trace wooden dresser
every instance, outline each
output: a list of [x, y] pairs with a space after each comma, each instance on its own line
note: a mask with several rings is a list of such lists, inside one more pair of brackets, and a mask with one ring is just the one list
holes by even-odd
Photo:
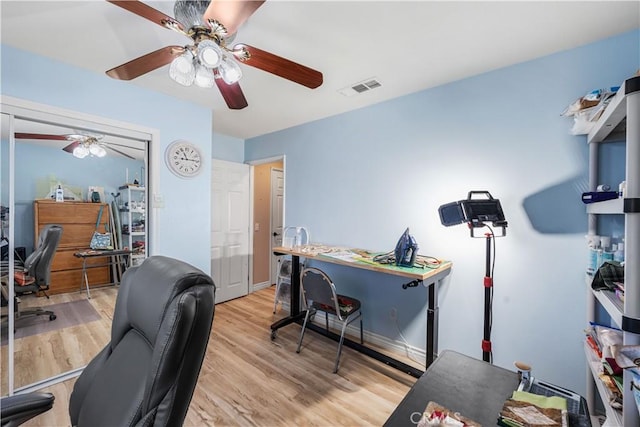
[[[103, 226], [105, 222], [110, 223], [110, 209], [108, 204], [102, 203], [76, 202], [57, 202], [50, 200], [34, 200], [35, 240], [34, 247], [37, 245], [39, 234], [44, 226], [48, 224], [57, 224], [63, 227], [62, 236], [52, 263], [51, 280], [49, 293], [53, 294], [77, 291], [85, 288], [82, 276], [82, 260], [74, 256], [75, 252], [88, 249], [94, 230], [100, 206], [104, 207], [99, 231], [104, 232]], [[111, 274], [108, 266], [88, 268], [88, 278], [92, 287], [111, 283]], [[86, 265], [97, 264], [104, 264], [104, 260], [96, 259], [88, 259]]]

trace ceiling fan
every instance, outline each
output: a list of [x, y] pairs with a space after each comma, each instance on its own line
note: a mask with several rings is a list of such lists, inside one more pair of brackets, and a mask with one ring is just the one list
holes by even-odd
[[112, 142], [107, 142], [101, 141], [104, 135], [76, 134], [65, 134], [61, 135], [33, 133], [22, 133], [16, 132], [14, 135], [15, 139], [45, 140], [62, 141], [70, 141], [72, 142], [61, 149], [66, 152], [70, 153], [79, 158], [83, 158], [89, 155], [97, 157], [104, 157], [107, 153], [107, 149], [119, 154], [130, 159], [136, 160], [135, 158], [121, 150], [113, 147], [113, 145], [137, 150], [141, 150], [140, 148], [132, 147]]
[[248, 45], [240, 43], [231, 48], [226, 44], [233, 40], [239, 27], [263, 4], [265, 0], [252, 1], [214, 0], [176, 0], [174, 7], [175, 19], [139, 1], [125, 0], [106, 0], [114, 4], [164, 27], [178, 32], [193, 39], [193, 44], [185, 46], [167, 46], [127, 62], [106, 72], [113, 79], [130, 80], [171, 63], [169, 74], [176, 82], [188, 86], [194, 83], [202, 88], [217, 85], [229, 109], [241, 109], [247, 107], [248, 103], [238, 83], [242, 73], [237, 61], [313, 89], [319, 87], [323, 81], [322, 73], [284, 58]]

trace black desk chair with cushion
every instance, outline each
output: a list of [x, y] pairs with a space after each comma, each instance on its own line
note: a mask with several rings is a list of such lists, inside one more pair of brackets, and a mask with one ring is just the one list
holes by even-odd
[[335, 286], [329, 277], [322, 271], [316, 268], [309, 267], [303, 270], [301, 277], [301, 288], [306, 308], [306, 313], [299, 340], [298, 346], [296, 352], [300, 353], [302, 342], [308, 321], [317, 311], [321, 311], [325, 312], [326, 329], [329, 330], [328, 315], [332, 314], [342, 323], [340, 339], [333, 373], [337, 373], [338, 369], [345, 332], [348, 325], [356, 319], [360, 319], [360, 342], [363, 343], [362, 315], [360, 309], [361, 305], [360, 301], [354, 298], [337, 294]]
[[[34, 251], [24, 260], [22, 267], [16, 266], [15, 282], [14, 290], [16, 297], [20, 297], [30, 294], [42, 292], [48, 297], [46, 293], [50, 286], [51, 266], [54, 257], [63, 232], [63, 227], [55, 224], [47, 224], [40, 232], [38, 240], [38, 244]], [[55, 312], [38, 307], [21, 310], [18, 303], [15, 317], [17, 321], [28, 317], [45, 315], [49, 316], [49, 320], [55, 320], [56, 317]]]
[[[73, 426], [180, 426], [184, 421], [196, 384], [205, 354], [213, 321], [215, 287], [211, 277], [184, 262], [161, 256], [151, 256], [139, 266], [129, 268], [124, 274], [118, 294], [112, 322], [111, 342], [90, 362], [75, 382], [69, 405], [70, 420]], [[2, 423], [5, 423], [5, 400], [23, 396], [2, 398]]]

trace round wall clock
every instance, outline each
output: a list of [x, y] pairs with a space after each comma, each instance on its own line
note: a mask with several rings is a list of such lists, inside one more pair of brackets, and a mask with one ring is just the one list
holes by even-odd
[[187, 141], [182, 140], [178, 140], [171, 143], [167, 148], [165, 152], [165, 161], [171, 172], [180, 177], [185, 178], [193, 177], [199, 173], [201, 169], [203, 159], [199, 150], [195, 145]]

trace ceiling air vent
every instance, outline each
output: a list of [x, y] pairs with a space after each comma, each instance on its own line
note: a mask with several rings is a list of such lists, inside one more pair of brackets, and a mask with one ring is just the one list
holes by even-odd
[[338, 90], [338, 92], [345, 96], [350, 97], [357, 94], [363, 93], [381, 86], [381, 83], [373, 77], [368, 79], [367, 79]]

